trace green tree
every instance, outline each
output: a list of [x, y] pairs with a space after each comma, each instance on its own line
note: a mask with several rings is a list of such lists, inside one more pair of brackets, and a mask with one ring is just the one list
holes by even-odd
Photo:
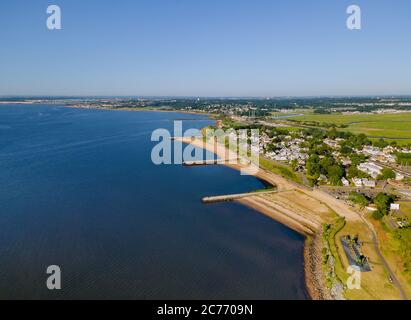
[[378, 180], [382, 180], [395, 179], [396, 175], [394, 171], [392, 169], [388, 168], [383, 168], [385, 169], [382, 169], [381, 173], [377, 178]]
[[376, 220], [381, 220], [385, 215], [385, 213], [380, 210], [377, 210], [372, 213], [372, 217]]
[[368, 198], [363, 195], [363, 194], [355, 192], [351, 192], [349, 196], [349, 200], [356, 204], [357, 204], [364, 208], [364, 207], [368, 206], [370, 202]]
[[348, 168], [347, 173], [348, 177], [353, 178], [357, 177], [360, 178], [369, 178], [370, 176], [366, 173], [362, 171], [358, 170], [358, 168], [356, 166], [352, 165]]
[[374, 218], [378, 219], [378, 217], [380, 217], [379, 219], [388, 214], [390, 209], [390, 205], [395, 201], [395, 197], [394, 196], [383, 193], [379, 193], [374, 199], [373, 203], [377, 206], [377, 210], [373, 216]]
[[374, 141], [373, 144], [373, 146], [380, 148], [384, 148], [388, 146], [390, 144], [387, 142], [382, 138], [381, 137], [378, 141]]
[[298, 160], [294, 159], [291, 161], [291, 166], [294, 171], [297, 169], [298, 165]]
[[397, 162], [401, 165], [407, 166], [411, 165], [411, 153], [398, 153], [396, 154], [397, 160]]
[[327, 175], [332, 185], [340, 185], [342, 184], [341, 180], [344, 175], [344, 169], [340, 166], [338, 164], [334, 164], [328, 168]]

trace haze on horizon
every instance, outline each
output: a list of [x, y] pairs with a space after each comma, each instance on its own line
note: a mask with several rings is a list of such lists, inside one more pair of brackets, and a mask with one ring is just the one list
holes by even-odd
[[[63, 29], [51, 31], [46, 28], [47, 8], [53, 1], [6, 0], [0, 3], [0, 96], [136, 96], [269, 97], [302, 96], [383, 96], [411, 94], [411, 44], [408, 40], [411, 29], [411, 3], [406, 0], [391, 1], [387, 0], [339, 0], [333, 1], [321, 0], [306, 2], [295, 0], [223, 0], [192, 1], [188, 0], [142, 0], [98, 1], [62, 0], [53, 2], [61, 7]], [[362, 8], [362, 31], [351, 31], [346, 28], [346, 8], [354, 3]]]

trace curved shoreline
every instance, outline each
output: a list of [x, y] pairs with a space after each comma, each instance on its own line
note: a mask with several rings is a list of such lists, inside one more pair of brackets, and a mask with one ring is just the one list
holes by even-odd
[[[322, 266], [321, 225], [317, 226], [291, 210], [279, 210], [274, 206], [269, 205], [267, 200], [256, 195], [245, 198], [236, 201], [253, 209], [273, 219], [294, 231], [304, 236], [304, 269], [306, 289], [312, 300], [329, 300], [333, 299], [325, 283]], [[176, 137], [175, 140], [187, 144], [212, 152], [222, 159], [233, 159], [235, 154], [223, 146], [215, 144], [211, 144], [199, 139], [187, 138], [180, 138]], [[271, 172], [261, 169], [252, 175], [285, 192], [290, 189], [300, 189], [293, 183]], [[247, 171], [246, 167], [238, 163], [225, 162], [224, 165], [239, 171]]]
[[322, 251], [320, 230], [316, 233], [311, 233], [301, 224], [295, 220], [289, 219], [277, 211], [268, 208], [262, 205], [257, 202], [253, 202], [249, 197], [236, 201], [263, 214], [287, 227], [296, 232], [304, 237], [303, 254], [303, 259], [305, 283], [306, 289], [309, 295], [312, 300], [333, 300], [325, 283], [323, 274], [321, 257]]

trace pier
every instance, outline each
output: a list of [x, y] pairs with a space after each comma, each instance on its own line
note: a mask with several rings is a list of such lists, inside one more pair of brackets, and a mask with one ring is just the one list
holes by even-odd
[[185, 166], [197, 166], [212, 165], [225, 164], [230, 163], [237, 164], [239, 160], [238, 158], [234, 159], [215, 159], [207, 160], [189, 161], [184, 161], [183, 164]]

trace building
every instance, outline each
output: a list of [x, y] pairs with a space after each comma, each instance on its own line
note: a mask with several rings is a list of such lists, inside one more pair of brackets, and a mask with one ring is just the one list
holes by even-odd
[[357, 178], [353, 178], [352, 180], [356, 187], [362, 187], [363, 183], [362, 184], [362, 179]]
[[374, 205], [370, 205], [366, 207], [366, 209], [372, 212], [374, 212], [378, 210], [376, 206]]
[[367, 163], [362, 163], [357, 167], [359, 170], [364, 172], [368, 174], [375, 179], [376, 178], [380, 175], [383, 168], [380, 166], [370, 162], [365, 162]]
[[352, 164], [352, 161], [348, 158], [343, 158], [341, 162], [343, 166], [348, 166]]
[[376, 182], [372, 180], [364, 179], [363, 178], [362, 182], [365, 187], [374, 188], [376, 187]]
[[393, 203], [392, 205], [391, 203], [390, 209], [394, 211], [396, 211], [400, 210], [400, 204], [397, 204]]
[[400, 173], [396, 172], [395, 171], [396, 176], [395, 180], [400, 181], [404, 179], [406, 177]]
[[347, 187], [351, 184], [350, 183], [347, 179], [343, 177], [341, 180], [343, 185], [343, 186]]
[[365, 146], [362, 151], [363, 154], [370, 156], [381, 154], [379, 153], [381, 152], [379, 148], [371, 146]]

